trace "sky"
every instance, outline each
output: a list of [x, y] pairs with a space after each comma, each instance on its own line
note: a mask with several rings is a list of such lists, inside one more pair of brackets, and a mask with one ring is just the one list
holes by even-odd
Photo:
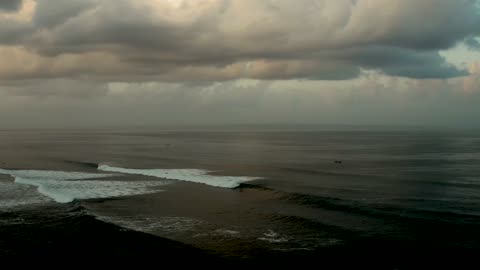
[[480, 0], [169, 0], [0, 0], [0, 127], [6, 128], [100, 126], [132, 126], [254, 124], [277, 123], [288, 124], [318, 124], [436, 126], [471, 128], [480, 128]]

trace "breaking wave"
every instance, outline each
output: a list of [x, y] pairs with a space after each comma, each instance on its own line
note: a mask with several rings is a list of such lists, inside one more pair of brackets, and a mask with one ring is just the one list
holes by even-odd
[[210, 171], [195, 169], [132, 169], [116, 167], [112, 167], [107, 165], [99, 165], [98, 170], [109, 172], [113, 172], [127, 174], [141, 175], [165, 179], [183, 181], [191, 182], [209, 185], [209, 186], [225, 188], [234, 188], [239, 187], [242, 183], [259, 179], [259, 177], [237, 176], [225, 176], [209, 175]]
[[41, 194], [59, 203], [68, 203], [76, 200], [95, 199], [99, 199], [124, 196], [129, 196], [146, 194], [159, 192], [158, 187], [165, 185], [168, 182], [154, 181], [124, 181], [102, 180], [93, 180], [96, 179], [111, 177], [113, 174], [102, 174], [56, 171], [20, 170], [8, 170], [0, 169], [0, 174], [5, 174], [10, 175], [15, 179], [14, 183], [23, 185], [27, 185], [37, 187], [37, 191]]

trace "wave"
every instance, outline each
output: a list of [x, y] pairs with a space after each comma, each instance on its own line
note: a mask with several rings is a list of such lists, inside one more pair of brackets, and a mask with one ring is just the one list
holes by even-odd
[[[333, 197], [328, 197], [317, 195], [289, 192], [248, 184], [244, 184], [239, 188], [260, 190], [270, 192], [275, 195], [277, 199], [298, 205], [302, 205], [311, 208], [323, 209], [337, 212], [348, 213], [349, 215], [376, 218], [382, 220], [392, 220], [408, 222], [410, 220], [417, 220], [451, 223], [474, 224], [479, 222], [480, 216], [466, 211], [441, 209], [433, 209], [403, 206], [395, 203], [375, 204], [352, 199], [344, 199]], [[432, 199], [422, 199], [422, 201], [429, 201]]]
[[269, 232], [264, 233], [264, 235], [263, 237], [259, 237], [258, 240], [267, 241], [265, 242], [274, 243], [284, 243], [289, 241], [290, 240], [288, 237], [279, 235], [278, 233], [272, 230], [267, 231]]
[[210, 175], [211, 171], [195, 169], [132, 169], [116, 167], [112, 167], [107, 165], [100, 165], [97, 170], [108, 172], [113, 172], [127, 174], [142, 175], [172, 180], [192, 182], [203, 184], [215, 187], [228, 188], [238, 188], [242, 183], [259, 179], [259, 177], [237, 176], [224, 176]]
[[48, 203], [50, 200], [36, 191], [34, 187], [19, 185], [12, 182], [4, 182], [0, 181], [0, 210], [6, 210], [26, 206], [39, 204]]
[[37, 191], [41, 194], [59, 203], [68, 203], [75, 200], [96, 199], [101, 199], [115, 197], [139, 195], [160, 192], [159, 187], [167, 184], [167, 182], [153, 181], [132, 181], [94, 180], [114, 176], [111, 174], [85, 173], [77, 172], [51, 171], [27, 170], [8, 170], [0, 169], [0, 174], [6, 174], [15, 178], [14, 183], [37, 187]]
[[17, 177], [15, 183], [35, 186], [38, 188], [38, 192], [50, 198], [59, 203], [68, 203], [76, 200], [99, 199], [147, 194], [159, 192], [162, 190], [152, 189], [164, 185], [165, 183], [156, 182], [138, 181], [132, 181], [128, 182], [124, 181], [96, 181], [92, 180], [88, 181], [63, 181], [39, 179], [27, 179]]
[[98, 164], [93, 162], [83, 161], [68, 160], [64, 160], [63, 162], [76, 165], [80, 165], [80, 166], [93, 169], [97, 169], [98, 168]]
[[111, 174], [102, 174], [94, 173], [74, 172], [56, 171], [38, 170], [12, 170], [0, 169], [0, 174], [9, 175], [15, 178], [16, 177], [32, 179], [38, 179], [61, 180], [61, 181], [68, 180], [77, 180], [94, 179], [105, 178], [110, 177], [115, 175]]
[[192, 232], [198, 230], [198, 227], [202, 225], [203, 221], [187, 217], [171, 217], [167, 216], [163, 217], [143, 217], [138, 215], [132, 216], [110, 216], [103, 215], [99, 216], [95, 216], [96, 219], [107, 223], [114, 224], [120, 227], [129, 229], [135, 231], [152, 234], [160, 232], [164, 235], [172, 235], [179, 232]]

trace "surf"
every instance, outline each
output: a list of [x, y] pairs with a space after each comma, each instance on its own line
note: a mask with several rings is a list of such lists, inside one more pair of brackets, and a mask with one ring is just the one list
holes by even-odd
[[169, 183], [166, 181], [136, 181], [98, 180], [114, 176], [114, 174], [104, 174], [75, 172], [53, 171], [27, 170], [8, 170], [0, 169], [0, 174], [4, 174], [9, 175], [14, 178], [14, 184], [33, 186], [37, 188], [37, 192], [50, 199], [58, 203], [69, 203], [77, 200], [100, 199], [128, 196], [141, 195], [161, 192], [160, 187]]
[[135, 169], [116, 167], [105, 165], [99, 165], [98, 170], [106, 172], [112, 172], [126, 174], [141, 175], [171, 180], [191, 182], [201, 184], [203, 184], [215, 187], [233, 189], [238, 187], [243, 183], [261, 179], [260, 177], [240, 176], [225, 176], [211, 175], [212, 171], [196, 169]]

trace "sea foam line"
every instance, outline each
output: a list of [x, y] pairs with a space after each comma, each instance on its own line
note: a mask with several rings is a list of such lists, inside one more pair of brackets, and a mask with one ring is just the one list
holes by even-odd
[[99, 165], [98, 170], [108, 172], [113, 172], [125, 174], [143, 175], [165, 179], [190, 182], [203, 184], [215, 187], [228, 188], [236, 188], [242, 183], [259, 179], [259, 177], [239, 176], [225, 176], [209, 175], [211, 171], [195, 169], [133, 169], [109, 166], [107, 165]]
[[113, 174], [101, 174], [95, 173], [73, 172], [58, 171], [36, 170], [10, 170], [0, 169], [0, 174], [9, 175], [15, 178], [16, 177], [32, 179], [43, 179], [64, 181], [67, 180], [77, 180], [94, 179], [105, 178], [110, 177], [115, 175]]

